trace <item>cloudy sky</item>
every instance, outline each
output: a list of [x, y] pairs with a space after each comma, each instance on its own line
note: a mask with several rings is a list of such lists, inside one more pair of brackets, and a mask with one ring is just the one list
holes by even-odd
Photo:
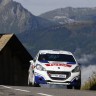
[[27, 9], [33, 14], [36, 15], [40, 15], [40, 14], [45, 12], [48, 11], [59, 8], [70, 7], [96, 7], [96, 0], [13, 0], [19, 2]]

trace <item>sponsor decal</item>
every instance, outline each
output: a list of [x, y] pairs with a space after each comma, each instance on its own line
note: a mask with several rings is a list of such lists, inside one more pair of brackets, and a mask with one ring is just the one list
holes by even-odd
[[61, 66], [68, 67], [72, 67], [72, 65], [68, 64], [44, 64], [47, 66]]

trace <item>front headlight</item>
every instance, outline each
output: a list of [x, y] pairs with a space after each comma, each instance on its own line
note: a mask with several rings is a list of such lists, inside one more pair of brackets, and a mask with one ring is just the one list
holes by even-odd
[[44, 71], [46, 70], [42, 65], [38, 64], [37, 63], [36, 68], [37, 70]]
[[81, 67], [77, 66], [72, 70], [73, 74], [75, 72], [80, 72], [80, 68]]

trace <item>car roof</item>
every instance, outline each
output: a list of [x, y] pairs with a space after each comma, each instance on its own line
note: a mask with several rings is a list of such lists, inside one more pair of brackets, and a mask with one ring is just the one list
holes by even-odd
[[61, 54], [72, 55], [72, 53], [68, 51], [60, 50], [41, 50], [40, 49], [39, 54]]

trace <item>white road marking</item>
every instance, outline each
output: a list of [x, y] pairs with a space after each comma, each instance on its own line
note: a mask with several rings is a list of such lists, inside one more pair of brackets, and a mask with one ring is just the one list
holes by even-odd
[[5, 88], [14, 90], [18, 91], [27, 92], [31, 92], [31, 91], [19, 89], [17, 89], [10, 87], [2, 85], [0, 85], [0, 86]]
[[30, 92], [31, 91], [19, 89], [14, 89], [14, 90], [26, 92]]
[[12, 89], [12, 87], [4, 86], [5, 85], [0, 85], [0, 86], [8, 89]]
[[54, 96], [52, 95], [42, 93], [36, 93], [43, 96]]

